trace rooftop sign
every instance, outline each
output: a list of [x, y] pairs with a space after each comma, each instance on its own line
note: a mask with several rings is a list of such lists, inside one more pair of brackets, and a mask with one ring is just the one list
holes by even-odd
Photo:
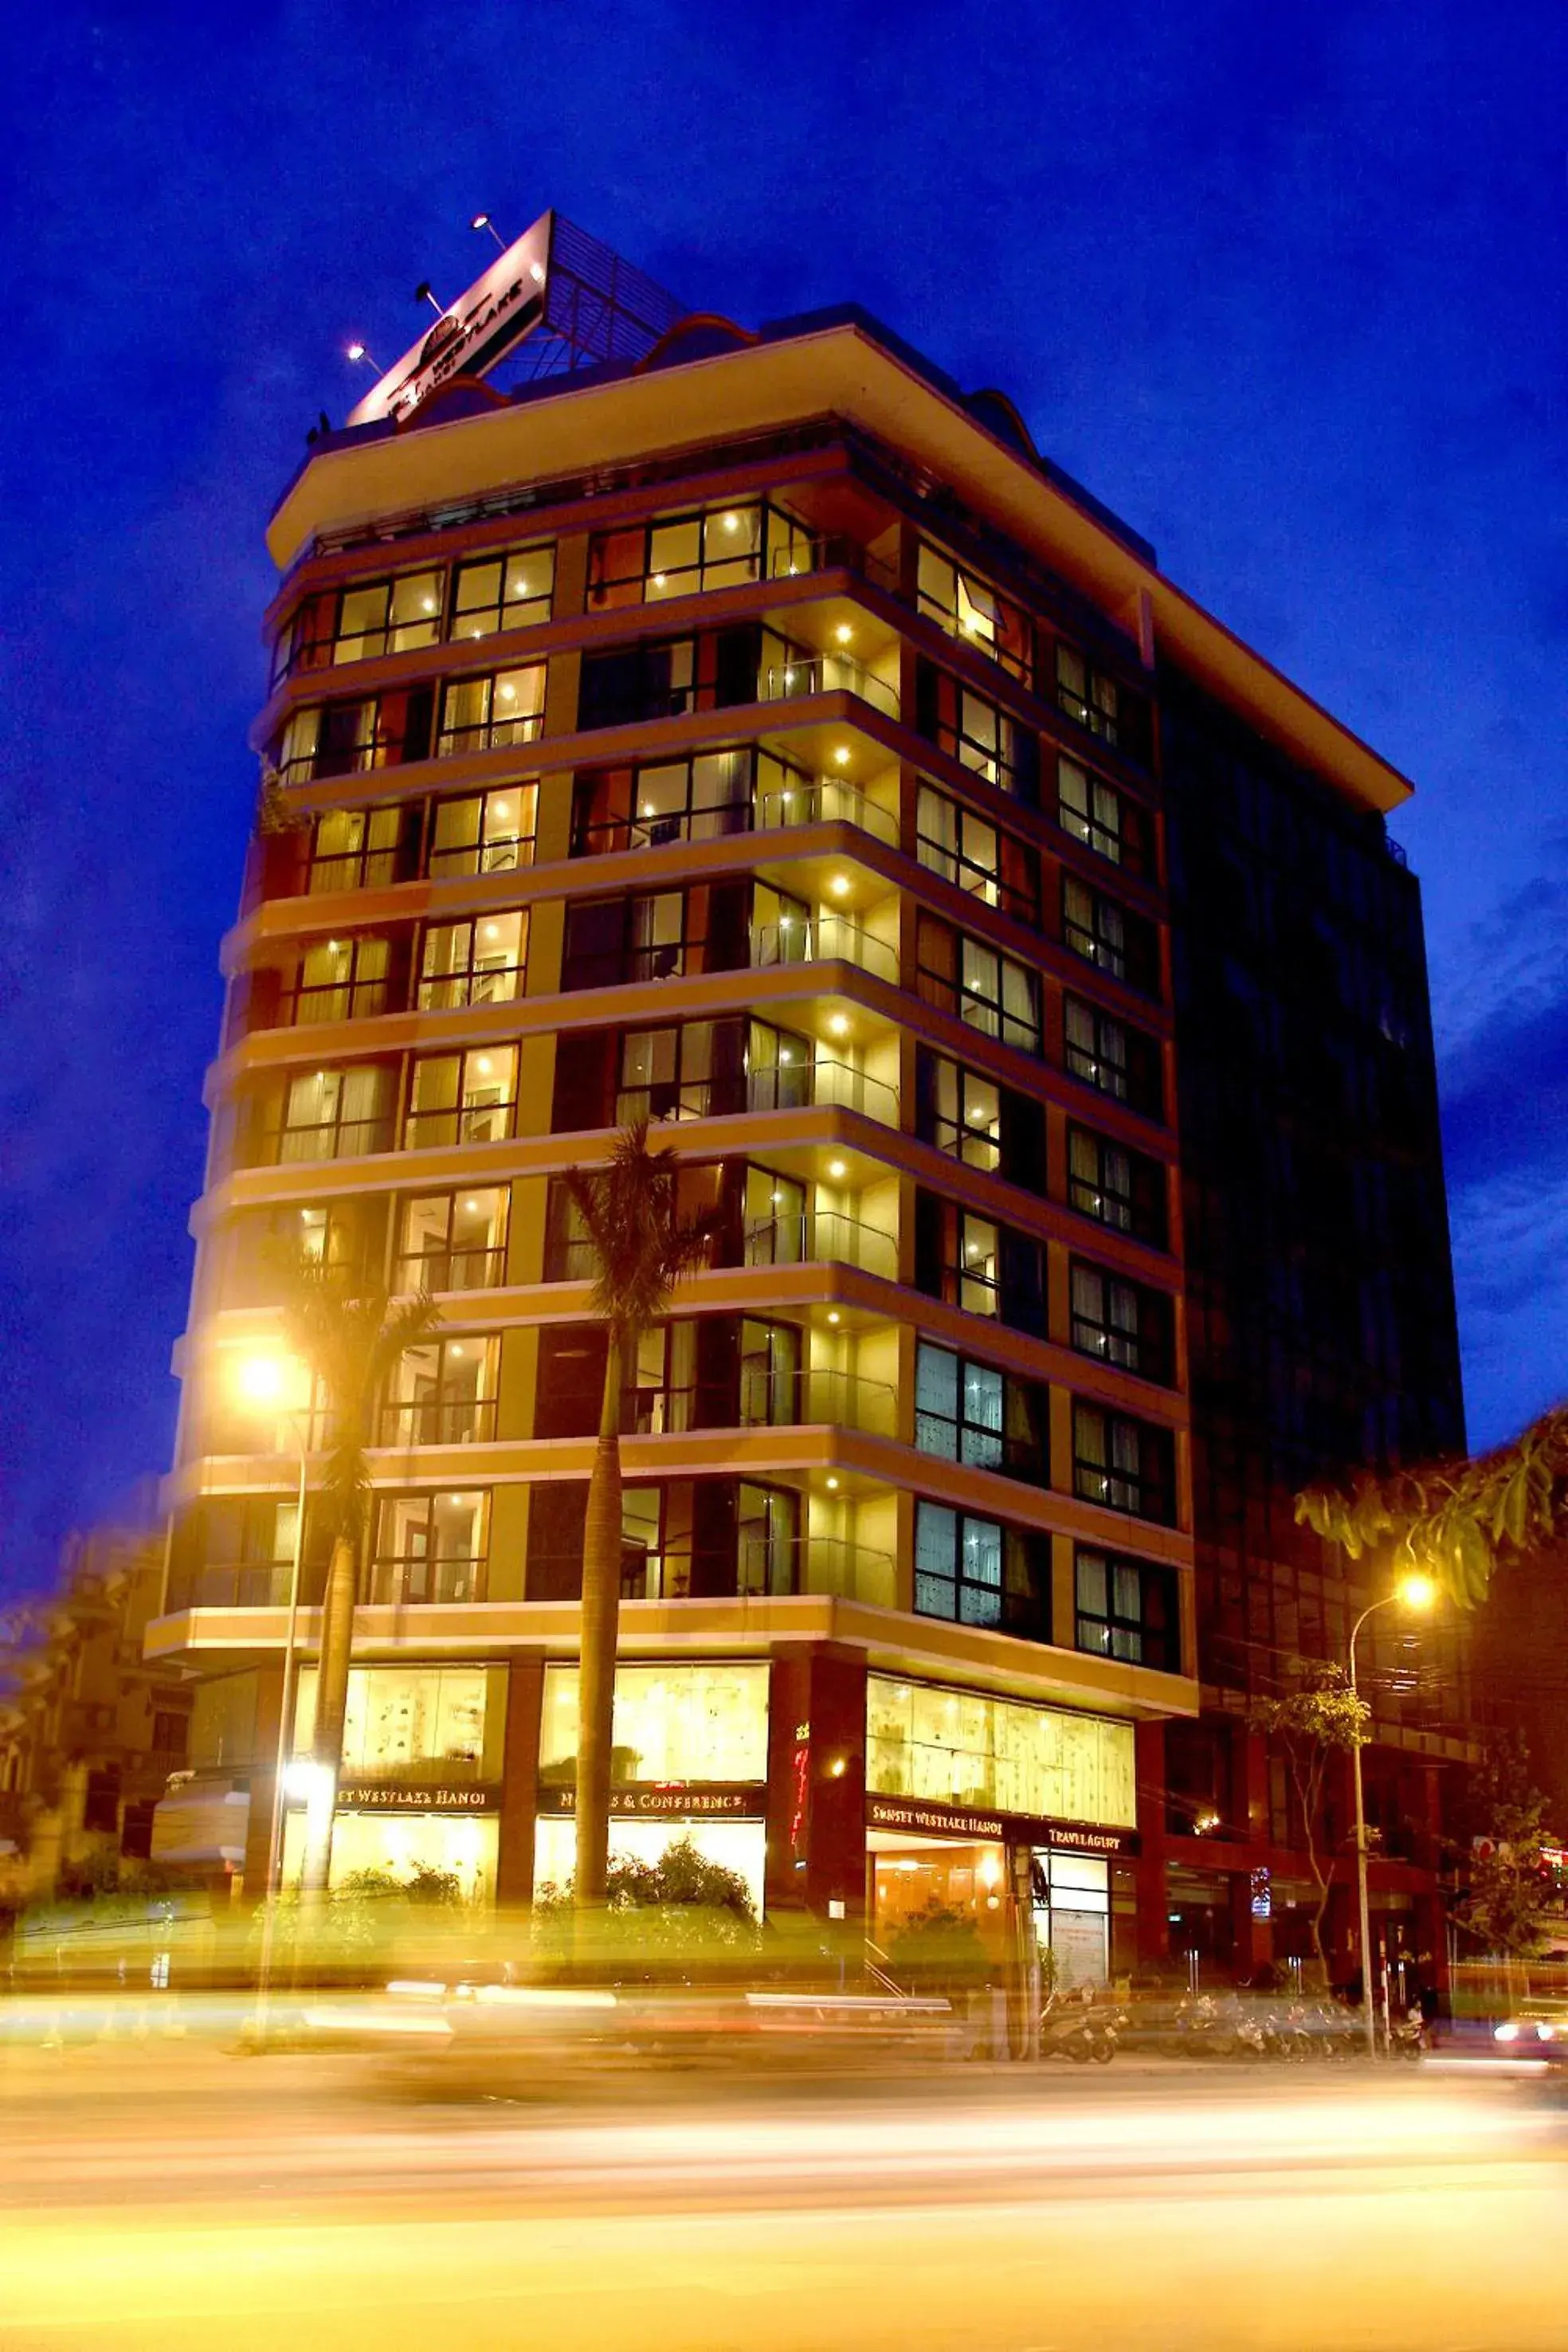
[[408, 352], [380, 380], [350, 414], [351, 426], [385, 420], [402, 422], [458, 373], [482, 374], [500, 361], [543, 317], [555, 215], [546, 212], [507, 248]]

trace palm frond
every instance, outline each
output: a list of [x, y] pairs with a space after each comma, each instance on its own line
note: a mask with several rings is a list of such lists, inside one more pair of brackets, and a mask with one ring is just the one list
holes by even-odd
[[679, 1212], [678, 1155], [668, 1146], [649, 1150], [646, 1120], [621, 1131], [603, 1169], [587, 1171], [574, 1167], [566, 1172], [566, 1183], [586, 1233], [594, 1262], [593, 1310], [607, 1325], [612, 1343], [622, 1348], [665, 1316], [677, 1281], [702, 1261], [709, 1242], [721, 1222], [716, 1211], [706, 1210], [683, 1219]]

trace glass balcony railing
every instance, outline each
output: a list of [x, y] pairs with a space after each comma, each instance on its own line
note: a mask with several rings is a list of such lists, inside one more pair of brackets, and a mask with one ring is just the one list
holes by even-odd
[[826, 654], [768, 667], [759, 677], [759, 699], [769, 701], [808, 698], [841, 690], [853, 694], [894, 720], [900, 716], [898, 692], [851, 656]]
[[826, 776], [815, 782], [791, 776], [779, 785], [758, 790], [753, 797], [752, 829], [759, 832], [833, 822], [849, 823], [895, 848], [899, 844], [898, 815], [872, 801], [858, 788]]
[[831, 570], [846, 570], [892, 594], [900, 593], [897, 568], [845, 534], [834, 534], [812, 537], [796, 530], [770, 551], [769, 574], [775, 579], [804, 576]]
[[761, 968], [841, 960], [897, 984], [900, 976], [897, 950], [849, 918], [827, 908], [805, 919], [752, 926], [751, 940], [752, 966]]
[[748, 1224], [743, 1236], [743, 1264], [748, 1266], [823, 1262], [842, 1263], [893, 1281], [898, 1277], [898, 1237], [846, 1212], [818, 1210], [803, 1212]]
[[893, 1555], [839, 1538], [813, 1536], [805, 1538], [798, 1548], [797, 1591], [889, 1608], [897, 1606], [897, 1570]]
[[[169, 1612], [203, 1608], [287, 1608], [289, 1600], [292, 1569], [290, 1559], [270, 1562], [210, 1563], [189, 1567], [173, 1566], [169, 1580], [166, 1606]], [[321, 1596], [323, 1575], [321, 1564], [306, 1562], [301, 1583], [301, 1601], [307, 1605], [318, 1605]]]
[[669, 1435], [725, 1427], [752, 1430], [769, 1427], [834, 1426], [889, 1437], [896, 1433], [897, 1393], [891, 1385], [833, 1369], [783, 1373], [742, 1364], [738, 1394], [727, 1402], [699, 1387], [631, 1389], [623, 1394], [623, 1430], [629, 1435]]
[[486, 1559], [468, 1556], [436, 1557], [423, 1554], [380, 1555], [372, 1562], [365, 1598], [371, 1605], [396, 1606], [478, 1601], [485, 1599]]
[[495, 1436], [497, 1401], [493, 1398], [455, 1398], [437, 1402], [408, 1402], [390, 1403], [383, 1408], [378, 1433], [379, 1443], [386, 1448], [454, 1444], [486, 1441]]
[[824, 1057], [812, 1062], [783, 1064], [756, 1068], [737, 1079], [668, 1079], [618, 1089], [613, 1124], [624, 1126], [641, 1118], [667, 1122], [828, 1106], [851, 1109], [893, 1128], [900, 1124], [897, 1089], [846, 1064]]

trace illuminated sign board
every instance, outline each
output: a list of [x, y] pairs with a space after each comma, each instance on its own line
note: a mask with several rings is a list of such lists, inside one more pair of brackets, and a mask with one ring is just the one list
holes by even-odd
[[350, 426], [387, 420], [402, 423], [457, 374], [483, 375], [543, 316], [554, 216], [548, 212], [528, 228], [394, 366], [388, 370], [349, 415]]
[[[669, 1786], [624, 1786], [611, 1789], [609, 1806], [611, 1815], [657, 1817], [761, 1817], [765, 1809], [765, 1789], [761, 1786], [677, 1785]], [[541, 1810], [560, 1814], [574, 1814], [575, 1789], [569, 1787], [551, 1787], [541, 1790]]]
[[468, 1813], [493, 1812], [500, 1809], [501, 1792], [499, 1785], [481, 1783], [437, 1784], [379, 1778], [374, 1781], [343, 1781], [337, 1791], [338, 1811]]
[[1136, 1855], [1140, 1843], [1137, 1832], [1079, 1822], [969, 1809], [924, 1801], [868, 1796], [866, 1807], [867, 1827], [995, 1842], [1008, 1841], [1068, 1848], [1083, 1853], [1113, 1856]]

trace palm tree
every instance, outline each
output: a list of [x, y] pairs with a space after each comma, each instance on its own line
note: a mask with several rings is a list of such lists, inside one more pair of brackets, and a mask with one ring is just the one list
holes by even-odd
[[1327, 1486], [1309, 1489], [1296, 1498], [1295, 1518], [1342, 1549], [1352, 1561], [1386, 1543], [1395, 1574], [1413, 1570], [1432, 1575], [1456, 1607], [1467, 1611], [1485, 1599], [1500, 1556], [1549, 1538], [1561, 1528], [1568, 1503], [1568, 1404], [1544, 1412], [1513, 1440], [1485, 1454], [1359, 1479], [1349, 1493]]
[[[341, 1768], [358, 1572], [371, 1489], [366, 1448], [373, 1440], [374, 1417], [384, 1387], [406, 1351], [431, 1332], [440, 1318], [427, 1293], [395, 1301], [383, 1289], [351, 1297], [336, 1269], [308, 1265], [299, 1269], [284, 1320], [290, 1347], [313, 1373], [326, 1410], [331, 1441], [317, 1493], [331, 1528], [332, 1546], [324, 1594], [313, 1745], [314, 1762], [331, 1772], [333, 1804]], [[312, 1810], [300, 1885], [306, 1896], [324, 1894], [330, 1874], [334, 1806], [323, 1798]]]
[[713, 1210], [683, 1220], [678, 1208], [678, 1155], [668, 1148], [649, 1152], [646, 1119], [623, 1130], [601, 1171], [567, 1170], [566, 1184], [586, 1231], [595, 1265], [592, 1306], [607, 1328], [607, 1352], [598, 1439], [588, 1491], [584, 1548], [576, 1801], [575, 1901], [580, 1909], [604, 1906], [606, 1885], [614, 1689], [622, 1559], [622, 1489], [620, 1429], [623, 1391], [632, 1379], [639, 1339], [667, 1313], [677, 1279], [700, 1263], [721, 1220]]

